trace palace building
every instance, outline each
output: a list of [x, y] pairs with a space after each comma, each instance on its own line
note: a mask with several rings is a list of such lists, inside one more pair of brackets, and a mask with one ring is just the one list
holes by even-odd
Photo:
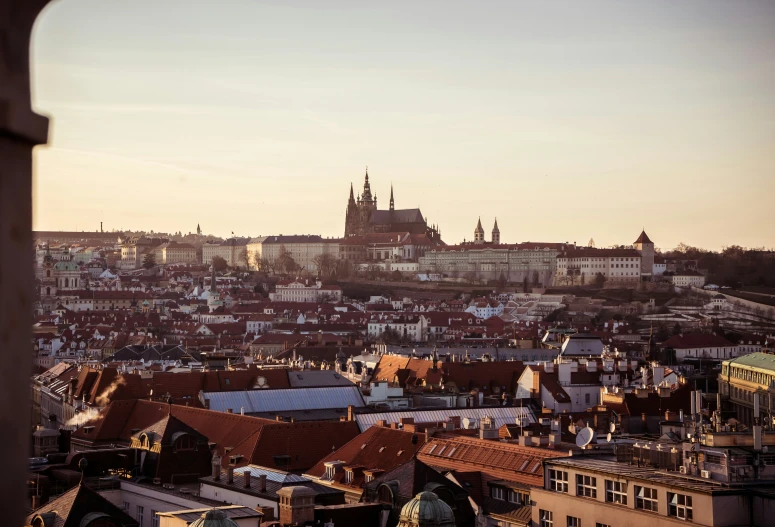
[[433, 242], [441, 242], [440, 233], [436, 226], [429, 226], [420, 209], [396, 209], [395, 205], [392, 185], [388, 210], [379, 210], [377, 204], [377, 195], [372, 193], [369, 180], [368, 170], [366, 170], [363, 192], [355, 197], [352, 183], [346, 212], [345, 231], [345, 237], [358, 236], [375, 233], [400, 232], [425, 235]]

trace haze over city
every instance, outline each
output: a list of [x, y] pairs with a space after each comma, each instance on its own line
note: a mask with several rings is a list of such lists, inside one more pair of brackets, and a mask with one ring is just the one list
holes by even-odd
[[450, 243], [471, 239], [478, 216], [489, 226], [497, 215], [504, 241], [596, 241], [598, 246], [631, 243], [644, 225], [659, 247], [669, 249], [681, 242], [713, 249], [732, 244], [772, 247], [775, 243], [769, 200], [775, 190], [775, 60], [775, 4], [764, 2], [491, 2], [485, 7], [475, 2], [280, 2], [234, 1], [229, 3], [72, 0], [52, 3], [37, 20], [32, 47], [34, 109], [53, 118], [49, 145], [36, 149], [35, 229], [93, 230], [99, 228], [190, 232], [200, 222], [205, 232], [223, 236], [296, 232], [340, 237], [351, 180], [358, 190], [367, 164], [379, 202], [386, 204], [392, 182], [398, 207], [419, 207]]

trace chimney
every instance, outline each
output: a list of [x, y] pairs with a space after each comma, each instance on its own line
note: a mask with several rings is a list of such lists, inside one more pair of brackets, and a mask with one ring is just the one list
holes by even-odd
[[234, 468], [230, 465], [227, 469], [227, 483], [229, 484], [233, 484], [233, 480]]
[[230, 414], [234, 412], [233, 411], [231, 408], [227, 408], [226, 412]]
[[348, 405], [347, 410], [347, 421], [353, 421], [354, 419], [354, 406], [352, 405]]
[[267, 475], [263, 474], [259, 476], [259, 486], [258, 488], [259, 492], [266, 492], [266, 487]]
[[243, 474], [243, 480], [244, 488], [249, 489], [251, 484], [251, 474], [250, 470], [246, 470]]
[[215, 454], [212, 459], [211, 465], [212, 471], [212, 476], [214, 481], [220, 481], [221, 477], [221, 457]]

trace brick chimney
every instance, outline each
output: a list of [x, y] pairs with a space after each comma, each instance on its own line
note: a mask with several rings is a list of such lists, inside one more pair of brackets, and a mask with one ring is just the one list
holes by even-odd
[[233, 480], [234, 468], [230, 466], [227, 469], [227, 483], [229, 484], [233, 484]]
[[244, 488], [249, 489], [251, 484], [251, 473], [248, 469], [243, 472], [243, 484]]
[[258, 491], [261, 492], [266, 492], [266, 488], [267, 476], [263, 474], [259, 476], [259, 480]]

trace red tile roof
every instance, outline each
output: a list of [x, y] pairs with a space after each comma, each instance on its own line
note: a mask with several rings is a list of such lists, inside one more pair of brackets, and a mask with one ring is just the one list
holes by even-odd
[[479, 471], [494, 479], [500, 479], [539, 487], [543, 485], [543, 476], [542, 461], [547, 458], [562, 457], [567, 455], [556, 451], [545, 450], [512, 444], [466, 437], [450, 438], [439, 438], [433, 437], [419, 450], [418, 459], [431, 466], [463, 472], [470, 471]]
[[[362, 469], [356, 472], [350, 486], [359, 487], [364, 483], [364, 476], [362, 470], [375, 469], [389, 471], [411, 460], [425, 442], [425, 435], [381, 426], [373, 426], [321, 460], [306, 473], [319, 478], [325, 474], [325, 462], [332, 461], [343, 461], [346, 467]], [[340, 484], [344, 484], [344, 474], [340, 473], [333, 480]]]
[[723, 337], [710, 333], [688, 333], [690, 334], [675, 335], [660, 344], [662, 348], [686, 349], [701, 348], [726, 347], [733, 347], [736, 345]]

